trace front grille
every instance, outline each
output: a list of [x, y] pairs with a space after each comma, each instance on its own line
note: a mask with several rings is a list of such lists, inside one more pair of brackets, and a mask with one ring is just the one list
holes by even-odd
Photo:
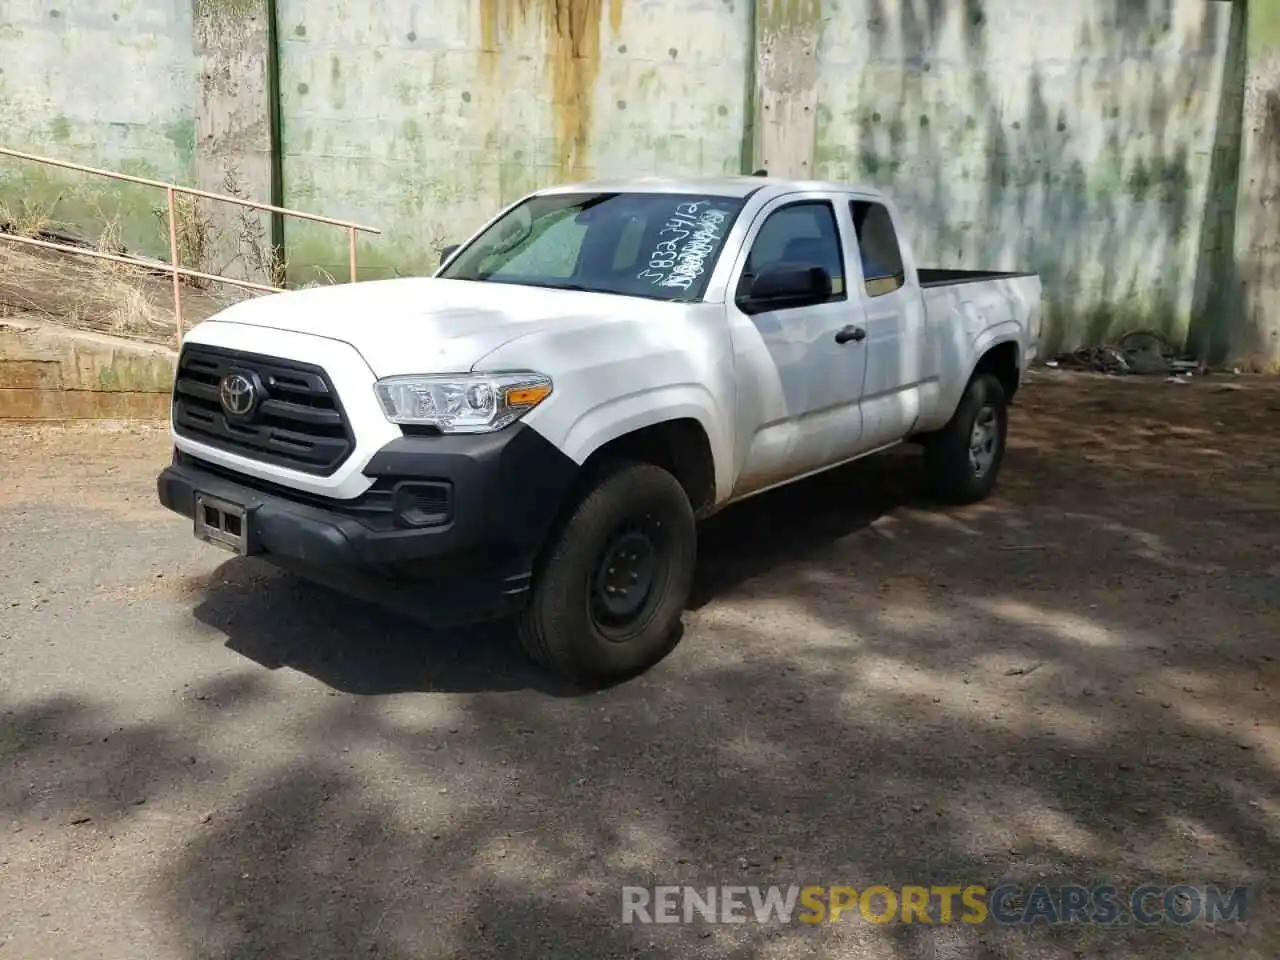
[[[267, 463], [321, 476], [332, 475], [354, 450], [354, 439], [333, 385], [323, 369], [309, 364], [193, 344], [184, 346], [179, 359], [173, 398], [173, 426], [179, 435], [210, 446]], [[253, 383], [258, 396], [251, 412], [239, 417], [229, 414], [220, 401], [220, 387], [225, 377], [241, 374]]]

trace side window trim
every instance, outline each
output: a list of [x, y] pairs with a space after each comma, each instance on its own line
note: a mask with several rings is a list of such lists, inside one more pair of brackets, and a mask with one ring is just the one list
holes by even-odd
[[757, 242], [770, 220], [783, 211], [799, 206], [823, 205], [830, 217], [836, 244], [836, 262], [840, 265], [841, 275], [832, 279], [840, 281], [840, 289], [820, 305], [847, 301], [849, 292], [846, 252], [847, 245], [843, 235], [835, 198], [828, 196], [816, 196], [784, 201], [761, 215], [758, 226], [753, 225], [754, 232], [745, 248], [734, 290], [740, 292], [745, 279], [750, 275], [751, 259]]
[[[906, 274], [901, 245], [895, 225], [887, 207], [880, 203], [871, 200], [854, 197], [849, 200], [849, 212], [855, 230], [864, 294], [869, 298], [876, 298], [898, 292], [906, 286]], [[884, 271], [873, 273], [867, 270], [866, 251], [862, 229], [859, 223], [858, 206], [865, 206], [869, 213], [876, 208], [882, 211], [889, 228], [893, 246], [893, 253], [896, 270]], [[886, 281], [893, 281], [893, 286], [887, 287]], [[862, 223], [867, 219], [864, 215]]]

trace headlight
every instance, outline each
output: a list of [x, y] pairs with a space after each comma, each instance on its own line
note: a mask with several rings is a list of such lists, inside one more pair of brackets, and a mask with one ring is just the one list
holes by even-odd
[[375, 391], [387, 419], [396, 424], [434, 426], [446, 433], [485, 433], [500, 430], [517, 420], [552, 393], [552, 380], [530, 371], [492, 374], [407, 375], [384, 378], [375, 384]]

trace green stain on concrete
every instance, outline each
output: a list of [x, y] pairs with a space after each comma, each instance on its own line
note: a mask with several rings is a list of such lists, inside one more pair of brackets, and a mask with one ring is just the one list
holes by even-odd
[[820, 142], [815, 146], [814, 155], [815, 173], [820, 174], [823, 178], [838, 179], [847, 179], [848, 173], [855, 165], [854, 152], [845, 146], [840, 144], [825, 142]]
[[1140, 203], [1146, 200], [1150, 192], [1153, 181], [1153, 176], [1144, 159], [1140, 157], [1126, 180], [1126, 187], [1133, 198]]
[[1113, 137], [1109, 140], [1102, 159], [1093, 165], [1090, 174], [1090, 186], [1095, 195], [1105, 195], [1125, 189], [1133, 191], [1135, 187], [1142, 188], [1143, 179], [1148, 175], [1144, 172], [1135, 183], [1131, 183], [1133, 171], [1126, 175], [1124, 153], [1117, 139]]
[[803, 29], [820, 29], [823, 21], [821, 0], [759, 0], [756, 9], [756, 27], [758, 32], [770, 33]]
[[[157, 180], [165, 180], [159, 168], [150, 160], [136, 157], [118, 161], [115, 166], [116, 171], [132, 176]], [[150, 188], [159, 203], [160, 194], [155, 192], [156, 188]]]
[[1107, 342], [1132, 330], [1152, 328], [1176, 339], [1185, 331], [1186, 321], [1168, 300], [1154, 295], [1147, 299], [1127, 294], [1111, 302], [1097, 302], [1095, 292], [1081, 291], [1090, 295], [1084, 306], [1079, 296], [1070, 298], [1055, 296], [1053, 290], [1045, 289], [1042, 355], [1050, 356], [1060, 351], [1064, 344], [1081, 340], [1094, 343]]
[[173, 373], [172, 362], [165, 358], [141, 354], [135, 355], [119, 349], [112, 352], [110, 366], [103, 368], [99, 380], [102, 388], [138, 392], [166, 392], [171, 389]]
[[650, 67], [642, 71], [636, 79], [636, 85], [637, 93], [641, 96], [649, 96], [654, 92], [660, 81], [660, 74], [658, 68], [654, 67]]
[[1253, 55], [1268, 52], [1280, 52], [1280, 0], [1249, 0], [1246, 6], [1247, 18], [1248, 55]]
[[1139, 157], [1125, 181], [1126, 190], [1136, 202], [1142, 203], [1154, 200], [1166, 205], [1178, 204], [1185, 201], [1192, 187], [1190, 172], [1184, 160], [1172, 160], [1160, 156], [1149, 158]]
[[876, 153], [868, 150], [859, 152], [857, 156], [858, 170], [862, 175], [872, 180], [876, 179], [885, 168], [884, 160]]
[[333, 108], [337, 110], [344, 110], [346, 103], [346, 92], [341, 63], [337, 55], [333, 55], [330, 59], [330, 91]]
[[415, 154], [422, 143], [423, 133], [420, 125], [415, 119], [408, 119], [403, 122], [401, 130], [404, 139]]
[[1144, 296], [1131, 289], [1121, 299], [1096, 304], [1087, 308], [1075, 317], [1076, 330], [1083, 326], [1088, 342], [1097, 343], [1110, 341], [1132, 330], [1153, 329], [1176, 338], [1185, 324], [1171, 304], [1157, 295]]
[[504, 206], [514, 202], [537, 188], [536, 172], [520, 152], [516, 152], [509, 161], [502, 162], [499, 167], [499, 188], [500, 194], [498, 206]]
[[[287, 238], [288, 261], [287, 282], [289, 287], [348, 281], [349, 273], [346, 238], [342, 231], [331, 231], [329, 235], [307, 229], [296, 231], [297, 236]], [[439, 260], [439, 250], [416, 249], [401, 242], [392, 244], [376, 239], [359, 242], [357, 253], [357, 275], [360, 280], [380, 279], [398, 276], [424, 276], [433, 271]]]
[[[38, 212], [58, 228], [93, 240], [109, 224], [118, 225], [122, 244], [129, 250], [151, 256], [168, 257], [167, 233], [156, 213], [164, 203], [163, 194], [154, 188], [123, 182], [91, 178], [52, 168], [14, 166], [10, 175], [0, 175], [0, 207]], [[153, 176], [156, 170], [149, 166], [144, 176]], [[129, 165], [116, 163], [115, 168]]]
[[167, 124], [164, 128], [164, 134], [167, 140], [172, 143], [179, 157], [186, 161], [194, 156], [196, 135], [194, 119], [182, 119]]
[[840, 137], [831, 108], [819, 103], [815, 117], [815, 140], [812, 163], [815, 176], [827, 179], [849, 179], [853, 177], [856, 161], [853, 150], [849, 147], [847, 138]]
[[263, 0], [193, 0], [193, 12], [196, 19], [219, 19], [233, 21], [243, 21], [263, 12]]
[[71, 139], [71, 125], [69, 119], [61, 115], [54, 118], [50, 123], [49, 129], [51, 139], [59, 143], [63, 143]]

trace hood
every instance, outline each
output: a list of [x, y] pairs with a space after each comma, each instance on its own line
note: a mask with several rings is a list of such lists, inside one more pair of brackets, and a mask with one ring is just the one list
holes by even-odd
[[632, 311], [635, 303], [631, 298], [603, 294], [541, 289], [504, 284], [427, 278], [404, 278], [311, 288], [245, 300], [222, 311], [209, 321], [274, 329], [322, 337], [347, 343], [358, 351], [378, 377], [409, 373], [465, 372], [487, 354], [510, 341], [548, 327], [589, 320], [603, 324]]

